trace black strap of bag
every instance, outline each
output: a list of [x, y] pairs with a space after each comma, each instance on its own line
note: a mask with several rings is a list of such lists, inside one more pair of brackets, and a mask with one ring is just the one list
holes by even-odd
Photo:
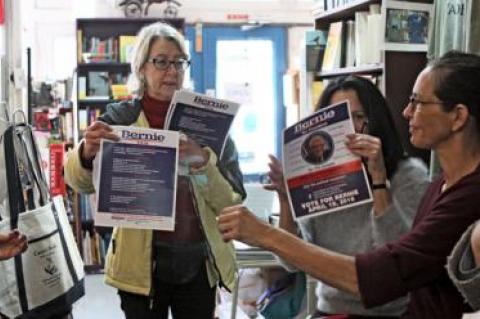
[[13, 126], [8, 127], [4, 134], [4, 148], [6, 172], [8, 193], [8, 196], [11, 225], [12, 230], [18, 228], [18, 218], [20, 213], [25, 211], [25, 206], [22, 187], [17, 160], [15, 154], [15, 148], [14, 144], [15, 134], [15, 127]]
[[[40, 206], [44, 206], [48, 202], [50, 201], [49, 190], [48, 185], [43, 175], [40, 163], [40, 158], [38, 154], [38, 148], [35, 141], [31, 127], [23, 124], [19, 124], [21, 125], [17, 125], [17, 133], [19, 137], [20, 142], [20, 146], [23, 148], [28, 166], [34, 181], [38, 188], [39, 194], [39, 200]], [[36, 208], [35, 202], [34, 204], [34, 208]]]
[[[10, 217], [11, 222], [10, 223], [12, 230], [18, 228], [18, 220], [20, 212], [25, 211], [25, 207], [22, 192], [22, 187], [20, 178], [18, 165], [16, 160], [14, 143], [15, 133], [15, 128], [12, 124], [4, 133], [4, 148], [6, 171], [8, 194]], [[26, 298], [26, 292], [24, 278], [22, 269], [23, 269], [22, 259], [21, 255], [14, 256], [16, 278], [22, 311], [25, 312], [28, 310], [28, 304]]]

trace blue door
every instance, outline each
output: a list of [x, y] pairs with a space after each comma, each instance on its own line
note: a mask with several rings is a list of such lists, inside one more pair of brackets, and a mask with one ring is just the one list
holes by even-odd
[[195, 52], [195, 27], [187, 27], [186, 36], [190, 43], [190, 50], [192, 58], [191, 76], [195, 91], [209, 94], [221, 98], [233, 100], [238, 102], [242, 105], [230, 132], [236, 144], [239, 153], [240, 165], [247, 181], [258, 181], [259, 177], [267, 170], [268, 153], [279, 156], [281, 148], [281, 131], [285, 125], [284, 120], [283, 94], [282, 79], [286, 66], [286, 31], [284, 27], [275, 27], [265, 26], [252, 29], [238, 26], [204, 26], [202, 32], [202, 52]]

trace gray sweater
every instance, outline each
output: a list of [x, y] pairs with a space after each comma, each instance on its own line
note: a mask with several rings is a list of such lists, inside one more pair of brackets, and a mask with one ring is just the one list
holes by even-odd
[[[367, 204], [304, 220], [298, 223], [304, 239], [319, 246], [341, 253], [353, 256], [359, 253], [367, 252], [388, 242], [397, 239], [411, 227], [420, 200], [429, 183], [427, 168], [421, 160], [410, 158], [399, 163], [397, 170], [390, 182], [390, 190], [392, 197], [392, 203], [381, 217], [375, 218], [373, 214], [373, 204]], [[384, 305], [369, 309], [365, 309], [360, 299], [353, 295], [331, 287], [318, 281], [316, 293], [318, 299], [317, 310], [332, 314], [351, 314], [373, 316], [398, 316], [404, 312], [407, 302], [407, 297], [402, 298]], [[296, 270], [284, 263], [285, 267], [292, 271]]]
[[454, 248], [451, 255], [448, 259], [447, 266], [448, 274], [467, 302], [471, 305], [474, 310], [480, 310], [480, 267], [475, 265], [473, 254], [471, 250], [470, 239], [475, 223], [464, 233], [459, 241]]

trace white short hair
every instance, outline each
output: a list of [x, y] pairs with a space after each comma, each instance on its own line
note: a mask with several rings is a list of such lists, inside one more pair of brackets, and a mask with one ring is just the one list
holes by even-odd
[[131, 73], [128, 82], [128, 87], [131, 94], [135, 97], [142, 98], [145, 91], [145, 80], [140, 71], [141, 69], [147, 61], [151, 45], [158, 39], [164, 39], [170, 41], [175, 44], [186, 59], [189, 59], [189, 55], [186, 50], [184, 37], [180, 32], [168, 24], [161, 22], [157, 22], [141, 28], [137, 36], [133, 54], [133, 58], [131, 62]]

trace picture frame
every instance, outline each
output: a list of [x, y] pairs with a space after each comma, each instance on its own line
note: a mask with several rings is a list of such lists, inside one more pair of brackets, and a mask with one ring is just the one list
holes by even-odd
[[426, 52], [428, 45], [428, 30], [433, 12], [432, 11], [432, 4], [408, 2], [404, 1], [389, 0], [385, 0], [382, 6], [382, 10], [384, 37], [384, 49], [387, 51], [399, 51]]

